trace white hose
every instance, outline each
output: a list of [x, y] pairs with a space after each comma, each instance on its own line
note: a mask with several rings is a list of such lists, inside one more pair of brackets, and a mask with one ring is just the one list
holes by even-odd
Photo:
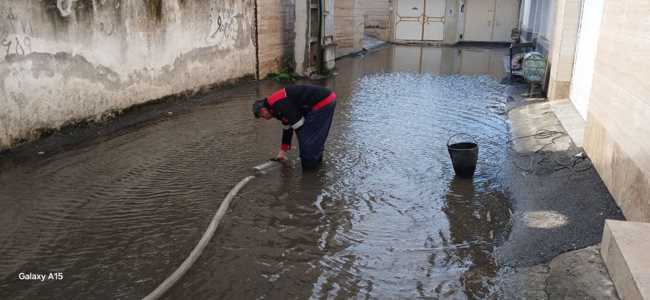
[[204, 249], [212, 238], [221, 220], [227, 211], [232, 200], [248, 182], [255, 178], [255, 176], [248, 176], [240, 181], [226, 196], [202, 237], [190, 254], [178, 268], [153, 291], [143, 298], [145, 300], [151, 300], [158, 299], [174, 285], [191, 267], [196, 261], [202, 253]]

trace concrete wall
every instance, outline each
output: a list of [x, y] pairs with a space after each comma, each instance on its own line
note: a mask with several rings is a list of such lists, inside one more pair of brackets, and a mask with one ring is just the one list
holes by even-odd
[[56, 128], [71, 120], [97, 119], [108, 111], [121, 109], [150, 100], [255, 73], [254, 20], [254, 2], [250, 0], [207, 0], [203, 1], [169, 0], [4, 0], [0, 2], [0, 39], [2, 47], [0, 54], [0, 148], [6, 148], [19, 139], [34, 138], [38, 128]]
[[297, 0], [295, 3], [295, 23], [294, 29], [295, 36], [293, 53], [294, 57], [295, 68], [294, 71], [301, 75], [309, 75], [307, 71], [309, 69], [307, 52], [308, 46], [308, 31], [309, 9], [309, 4], [307, 0]]
[[547, 99], [552, 100], [567, 99], [569, 95], [575, 53], [577, 41], [578, 28], [580, 16], [581, 4], [581, 0], [557, 0], [554, 25], [555, 26], [552, 40], [549, 60], [551, 65]]
[[462, 4], [460, 0], [446, 0], [445, 27], [444, 39], [443, 43], [446, 44], [451, 45], [455, 44], [459, 42], [459, 33], [464, 29], [464, 25], [460, 27], [459, 23], [461, 20], [460, 6], [464, 5], [464, 1]]
[[362, 50], [363, 46], [364, 20], [362, 5], [361, 0], [334, 0], [334, 23], [335, 31], [334, 38], [336, 45], [336, 56], [339, 57]]
[[361, 0], [361, 8], [364, 21], [364, 30], [365, 34], [378, 39], [386, 41], [392, 40], [392, 28], [391, 24], [392, 20], [392, 8], [394, 0]]
[[650, 52], [650, 33], [647, 20], [650, 13], [650, 6], [646, 0], [606, 0], [603, 15], [588, 112], [587, 125], [585, 136], [585, 148], [605, 183], [623, 211], [628, 220], [633, 221], [650, 222], [650, 136], [650, 84], [648, 78], [650, 67], [648, 56]]
[[[259, 56], [259, 66], [260, 78], [264, 78], [269, 73], [278, 71], [287, 65], [295, 68], [295, 60], [294, 53], [296, 33], [296, 0], [258, 0], [258, 26]], [[300, 17], [305, 17], [304, 22], [306, 22], [306, 15], [301, 14]]]

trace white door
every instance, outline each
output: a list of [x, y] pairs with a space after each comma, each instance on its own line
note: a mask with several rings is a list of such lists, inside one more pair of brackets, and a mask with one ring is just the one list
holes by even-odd
[[488, 42], [492, 41], [492, 36], [495, 4], [495, 0], [465, 0], [465, 28], [463, 36], [463, 40], [468, 41], [477, 41]]
[[442, 41], [444, 38], [445, 4], [445, 0], [398, 0], [395, 12], [395, 38], [398, 40], [407, 40], [412, 41], [417, 40]]
[[578, 38], [575, 55], [573, 72], [570, 90], [570, 99], [580, 114], [586, 121], [592, 84], [593, 74], [598, 45], [598, 41], [602, 17], [604, 0], [584, 0], [583, 5], [580, 26], [578, 30]]
[[519, 12], [520, 0], [496, 0], [496, 5], [492, 38], [493, 42], [511, 42], [511, 33], [513, 28], [517, 27]]
[[446, 4], [444, 0], [425, 0], [425, 13], [423, 33], [423, 40], [434, 41], [442, 41], [444, 38], [444, 24], [445, 20]]
[[395, 28], [396, 39], [401, 40], [422, 40], [422, 24], [421, 20], [424, 13], [424, 0], [399, 0], [395, 14], [396, 23]]

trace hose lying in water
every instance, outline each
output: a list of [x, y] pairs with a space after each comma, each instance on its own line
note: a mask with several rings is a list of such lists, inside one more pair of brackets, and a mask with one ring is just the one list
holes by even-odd
[[254, 176], [248, 176], [240, 181], [227, 195], [220, 206], [202, 237], [198, 243], [189, 255], [177, 269], [153, 291], [142, 299], [151, 300], [158, 299], [176, 283], [189, 270], [199, 257], [213, 236], [221, 220], [227, 211], [232, 200], [246, 184], [256, 177]]
[[192, 266], [200, 256], [210, 240], [212, 239], [221, 220], [225, 215], [233, 199], [245, 185], [258, 176], [265, 175], [267, 172], [280, 166], [282, 163], [275, 161], [270, 161], [252, 168], [255, 172], [256, 176], [248, 176], [241, 180], [238, 184], [234, 186], [226, 196], [220, 206], [202, 237], [190, 254], [176, 270], [153, 291], [142, 299], [149, 300], [159, 299], [163, 295], [175, 284], [179, 281], [182, 277]]

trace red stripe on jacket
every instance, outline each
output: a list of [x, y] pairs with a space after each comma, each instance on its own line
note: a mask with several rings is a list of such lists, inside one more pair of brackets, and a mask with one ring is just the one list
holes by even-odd
[[324, 107], [332, 103], [336, 98], [336, 95], [333, 91], [329, 96], [315, 104], [312, 108], [312, 111], [315, 111]]
[[267, 103], [268, 101], [269, 106], [273, 106], [276, 102], [286, 98], [287, 96], [286, 91], [283, 87], [283, 89], [277, 91], [267, 98]]

